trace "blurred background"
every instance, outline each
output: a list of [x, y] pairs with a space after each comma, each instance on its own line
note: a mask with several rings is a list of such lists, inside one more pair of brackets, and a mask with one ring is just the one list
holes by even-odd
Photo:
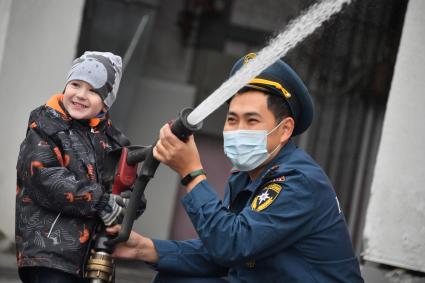
[[[0, 143], [0, 282], [17, 282], [14, 249], [15, 166], [20, 144], [25, 135], [27, 119], [31, 110], [45, 103], [52, 94], [62, 91], [72, 60], [87, 50], [110, 51], [123, 57], [125, 68], [117, 100], [111, 110], [112, 122], [129, 136], [134, 144], [149, 145], [155, 140], [162, 125], [177, 116], [181, 109], [198, 105], [226, 79], [234, 62], [246, 53], [259, 51], [293, 19], [316, 1], [264, 0], [35, 0], [0, 0], [0, 131], [2, 135]], [[303, 79], [314, 98], [316, 110], [315, 120], [309, 130], [295, 141], [298, 146], [306, 150], [323, 168], [331, 179], [345, 215], [357, 255], [362, 258], [362, 271], [368, 282], [425, 282], [425, 153], [424, 149], [425, 65], [425, 0], [355, 0], [284, 57]], [[146, 193], [148, 202], [146, 212], [135, 224], [134, 229], [149, 237], [177, 240], [197, 237], [180, 203], [179, 177], [165, 166], [160, 166]], [[221, 195], [231, 166], [222, 151], [222, 128], [226, 110], [224, 105], [205, 120], [202, 131], [196, 134], [196, 139], [209, 180]], [[121, 263], [120, 282], [148, 282], [154, 273], [139, 263]]]

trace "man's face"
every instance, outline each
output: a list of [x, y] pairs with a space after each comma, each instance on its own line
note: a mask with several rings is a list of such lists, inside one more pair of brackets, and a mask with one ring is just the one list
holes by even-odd
[[[276, 127], [276, 120], [272, 112], [267, 108], [267, 96], [262, 92], [254, 90], [251, 90], [244, 93], [236, 95], [231, 101], [229, 107], [224, 127], [224, 131], [245, 130], [265, 130], [269, 132]], [[267, 144], [267, 150], [270, 152], [280, 144], [283, 130], [283, 126], [279, 126], [273, 132], [269, 134]]]
[[73, 80], [68, 83], [65, 89], [63, 101], [64, 106], [72, 118], [77, 120], [94, 118], [98, 114], [101, 112], [104, 107], [102, 99], [99, 95], [92, 90], [92, 86], [86, 82], [78, 80]]

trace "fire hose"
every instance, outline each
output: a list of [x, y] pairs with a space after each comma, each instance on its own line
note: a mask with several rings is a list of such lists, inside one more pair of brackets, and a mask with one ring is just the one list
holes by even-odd
[[[242, 68], [226, 81], [200, 104], [194, 109], [187, 108], [181, 111], [178, 118], [172, 123], [171, 130], [177, 137], [184, 141], [194, 132], [201, 129], [203, 120], [207, 117], [235, 94], [252, 79], [284, 55], [319, 27], [333, 15], [339, 12], [345, 4], [349, 4], [353, 0], [323, 0], [313, 5], [297, 18], [289, 23], [286, 29], [270, 41], [269, 45], [262, 49], [255, 58], [247, 62], [246, 66]], [[121, 151], [120, 161], [115, 169], [117, 173], [108, 175], [113, 177], [108, 182], [113, 185], [113, 192], [118, 194], [124, 189], [128, 188], [134, 181], [137, 169], [137, 164], [143, 162], [143, 164], [135, 183], [119, 234], [115, 238], [105, 234], [105, 226], [101, 228], [96, 240], [93, 253], [86, 266], [86, 277], [91, 279], [91, 283], [104, 283], [111, 282], [113, 275], [113, 261], [111, 255], [116, 244], [126, 241], [129, 237], [137, 211], [137, 209], [147, 185], [159, 166], [159, 162], [153, 156], [153, 149], [156, 142], [148, 147], [130, 147]], [[128, 169], [130, 173], [128, 180], [124, 177]], [[122, 179], [116, 185], [116, 180]]]

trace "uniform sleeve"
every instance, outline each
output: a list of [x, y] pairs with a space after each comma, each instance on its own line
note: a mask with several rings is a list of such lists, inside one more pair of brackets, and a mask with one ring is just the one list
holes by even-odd
[[251, 259], [259, 259], [270, 256], [277, 252], [281, 251], [309, 233], [312, 229], [313, 201], [312, 194], [306, 179], [301, 176], [288, 177], [285, 182], [272, 184], [268, 187], [263, 188], [258, 192], [257, 197], [238, 214], [233, 213], [223, 206], [217, 195], [205, 179], [181, 200], [199, 236], [208, 252], [216, 263], [226, 266], [239, 264]]
[[100, 184], [91, 182], [87, 180], [78, 180], [75, 174], [68, 170], [55, 152], [55, 149], [34, 130], [30, 128], [24, 141], [21, 145], [17, 167], [18, 175], [22, 176], [24, 189], [30, 199], [46, 209], [62, 213], [71, 216], [86, 217], [93, 216], [97, 210], [101, 209], [106, 204], [106, 200], [103, 194], [103, 189]]
[[159, 261], [156, 267], [158, 271], [173, 273], [182, 275], [201, 276], [210, 276], [219, 277], [227, 275], [227, 268], [217, 264], [213, 260], [209, 255], [202, 243], [198, 238], [193, 240], [178, 241], [164, 240], [153, 240], [156, 249], [159, 255]]

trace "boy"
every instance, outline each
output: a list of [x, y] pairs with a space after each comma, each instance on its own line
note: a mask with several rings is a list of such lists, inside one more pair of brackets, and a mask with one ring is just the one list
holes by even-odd
[[124, 203], [121, 197], [108, 193], [102, 185], [103, 162], [107, 153], [115, 148], [129, 145], [129, 140], [110, 123], [108, 112], [116, 97], [121, 77], [122, 68], [121, 57], [108, 52], [86, 52], [74, 61], [68, 76], [64, 93], [53, 96], [46, 104], [35, 109], [30, 116], [26, 137], [21, 145], [17, 165], [16, 230], [16, 243], [19, 274], [23, 282], [89, 282], [82, 278], [82, 270], [96, 225], [102, 221], [107, 226], [116, 223], [117, 218], [123, 215]]

